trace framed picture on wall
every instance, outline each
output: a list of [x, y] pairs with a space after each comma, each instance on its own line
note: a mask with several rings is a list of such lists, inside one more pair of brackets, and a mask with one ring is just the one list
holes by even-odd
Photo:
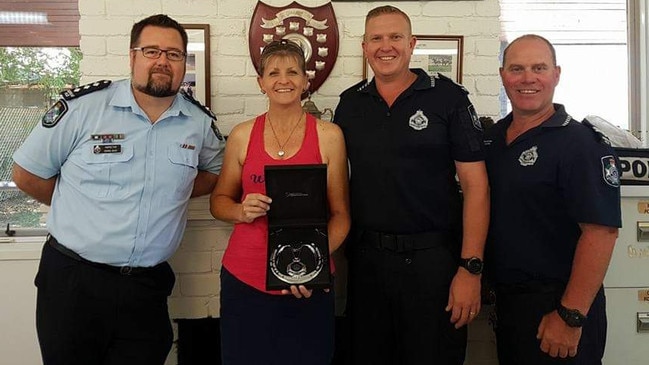
[[[449, 35], [415, 35], [417, 41], [411, 57], [410, 68], [420, 68], [426, 71], [430, 74], [439, 73], [448, 77], [458, 83], [462, 83], [463, 36]], [[374, 75], [365, 57], [363, 57], [363, 78], [371, 79]]]
[[186, 61], [186, 72], [182, 83], [181, 88], [203, 104], [209, 108], [211, 103], [210, 72], [210, 56], [209, 33], [209, 24], [181, 24], [188, 34], [188, 40]]

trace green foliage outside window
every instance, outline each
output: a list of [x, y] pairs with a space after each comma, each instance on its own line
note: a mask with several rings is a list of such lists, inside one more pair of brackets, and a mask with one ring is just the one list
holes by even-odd
[[66, 88], [79, 85], [80, 75], [79, 65], [82, 55], [78, 48], [43, 48], [21, 47], [0, 48], [0, 88], [21, 86], [26, 87], [41, 87], [50, 100], [54, 100], [59, 92]]
[[21, 192], [5, 188], [11, 179], [12, 157], [13, 152], [24, 140], [32, 129], [39, 121], [46, 109], [59, 98], [58, 94], [65, 89], [78, 86], [80, 79], [80, 62], [82, 55], [79, 48], [0, 47], [0, 218], [0, 237], [8, 223], [13, 228], [43, 228], [45, 208], [39, 203]]

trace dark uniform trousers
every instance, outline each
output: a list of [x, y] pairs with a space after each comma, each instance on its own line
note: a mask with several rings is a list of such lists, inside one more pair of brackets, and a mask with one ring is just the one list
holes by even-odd
[[330, 365], [333, 357], [334, 349], [334, 291], [325, 292], [321, 289], [314, 289], [310, 298], [296, 298], [292, 295], [275, 295], [262, 292], [242, 282], [226, 269], [221, 269], [221, 345], [222, 365], [289, 365], [293, 364], [316, 365]]
[[601, 365], [605, 346], [607, 325], [604, 290], [600, 288], [589, 311], [587, 320], [582, 329], [582, 335], [579, 343], [577, 356], [563, 359], [559, 357], [554, 358], [540, 350], [540, 341], [536, 337], [541, 319], [546, 314], [555, 310], [564, 291], [565, 285], [556, 283], [539, 283], [535, 282], [523, 285], [505, 286], [496, 286], [496, 331], [498, 356], [500, 365], [554, 365], [562, 364], [579, 365]]
[[37, 295], [36, 324], [44, 365], [163, 365], [171, 347], [173, 336], [167, 308], [167, 298], [173, 287], [175, 279], [172, 269], [166, 262], [150, 268], [125, 269], [87, 261], [67, 249], [51, 237], [44, 246], [38, 273], [35, 280], [38, 291]]
[[347, 313], [351, 326], [351, 340], [352, 364], [373, 365], [459, 365], [464, 363], [467, 337], [466, 326], [456, 330], [450, 320], [450, 312], [446, 312], [450, 284], [458, 268], [457, 259], [451, 252], [446, 238], [433, 234], [395, 236], [372, 232], [364, 232], [348, 246], [349, 264], [348, 304]]

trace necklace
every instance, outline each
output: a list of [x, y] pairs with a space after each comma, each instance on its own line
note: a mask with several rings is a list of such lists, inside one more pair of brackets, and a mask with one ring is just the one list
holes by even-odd
[[269, 116], [268, 112], [266, 115], [266, 119], [267, 119], [271, 128], [271, 130], [276, 141], [279, 147], [277, 154], [279, 157], [283, 157], [285, 154], [284, 146], [286, 145], [292, 136], [304, 114], [305, 113], [301, 113], [299, 117], [290, 132], [289, 135], [284, 143], [280, 143]]

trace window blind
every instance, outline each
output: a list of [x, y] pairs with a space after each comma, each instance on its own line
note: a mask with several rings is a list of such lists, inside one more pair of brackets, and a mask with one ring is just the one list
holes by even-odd
[[0, 46], [67, 47], [74, 47], [79, 46], [79, 19], [78, 0], [54, 0], [44, 1], [22, 0], [0, 0]]

